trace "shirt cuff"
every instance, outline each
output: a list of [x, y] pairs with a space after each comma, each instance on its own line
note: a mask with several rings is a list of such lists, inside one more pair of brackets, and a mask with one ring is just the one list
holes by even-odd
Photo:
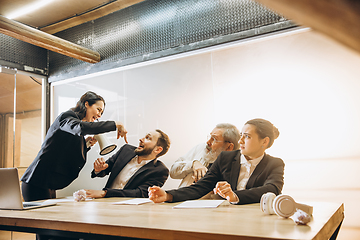
[[191, 161], [188, 161], [185, 165], [183, 169], [184, 172], [191, 172], [192, 170], [193, 162], [197, 159], [195, 159]]
[[239, 203], [239, 199], [237, 195], [235, 193], [235, 195], [237, 199], [238, 200], [234, 202], [230, 202], [231, 204], [235, 204], [234, 205]]

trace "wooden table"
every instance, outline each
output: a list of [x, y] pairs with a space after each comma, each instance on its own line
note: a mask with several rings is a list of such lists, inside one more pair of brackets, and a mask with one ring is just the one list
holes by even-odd
[[292, 219], [286, 219], [273, 215], [266, 215], [259, 209], [259, 204], [241, 205], [231, 205], [226, 201], [217, 208], [199, 209], [172, 209], [177, 203], [166, 203], [160, 204], [148, 203], [140, 205], [116, 205], [112, 204], [129, 198], [107, 198], [81, 202], [60, 202], [55, 206], [23, 211], [0, 210], [0, 229], [4, 230], [78, 237], [89, 239], [119, 239], [119, 236], [135, 238], [158, 239], [280, 239], [331, 239], [335, 239], [344, 218], [344, 205], [340, 203], [306, 203], [314, 206], [313, 220], [307, 225], [303, 226], [295, 224]]

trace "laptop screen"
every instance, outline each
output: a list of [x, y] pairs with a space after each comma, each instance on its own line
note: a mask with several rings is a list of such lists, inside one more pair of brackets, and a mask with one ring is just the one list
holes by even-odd
[[20, 188], [20, 184], [18, 174], [18, 169], [16, 168], [0, 168], [0, 209], [22, 209], [22, 200]]

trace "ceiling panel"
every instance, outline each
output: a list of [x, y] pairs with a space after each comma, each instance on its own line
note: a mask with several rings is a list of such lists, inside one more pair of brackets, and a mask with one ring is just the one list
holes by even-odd
[[[103, 5], [113, 1], [107, 0], [47, 0], [48, 4], [43, 6], [39, 9], [19, 17], [13, 19], [25, 24], [35, 27], [41, 27], [49, 25], [85, 12]], [[0, 0], [0, 14], [6, 17], [11, 13], [16, 10], [20, 9], [27, 6], [30, 6], [37, 2], [41, 2], [38, 0]]]

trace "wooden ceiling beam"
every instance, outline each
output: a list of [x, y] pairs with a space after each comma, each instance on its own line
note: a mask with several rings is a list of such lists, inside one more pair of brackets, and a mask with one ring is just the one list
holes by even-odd
[[254, 0], [271, 9], [287, 18], [292, 20], [301, 25], [309, 27], [324, 34], [353, 49], [360, 52], [360, 2], [357, 0], [300, 0], [296, 1], [286, 0]]
[[1, 33], [32, 44], [67, 56], [87, 62], [91, 63], [95, 63], [99, 62], [101, 58], [99, 53], [81, 46], [52, 35], [28, 26], [24, 24], [6, 18], [0, 15], [0, 33]]
[[53, 34], [64, 30], [81, 24], [87, 22], [94, 20], [112, 13], [143, 1], [145, 0], [118, 0], [113, 2], [112, 2], [103, 6], [90, 11], [83, 14], [77, 15], [68, 19], [49, 25], [50, 26], [40, 27], [39, 29], [50, 34]]

